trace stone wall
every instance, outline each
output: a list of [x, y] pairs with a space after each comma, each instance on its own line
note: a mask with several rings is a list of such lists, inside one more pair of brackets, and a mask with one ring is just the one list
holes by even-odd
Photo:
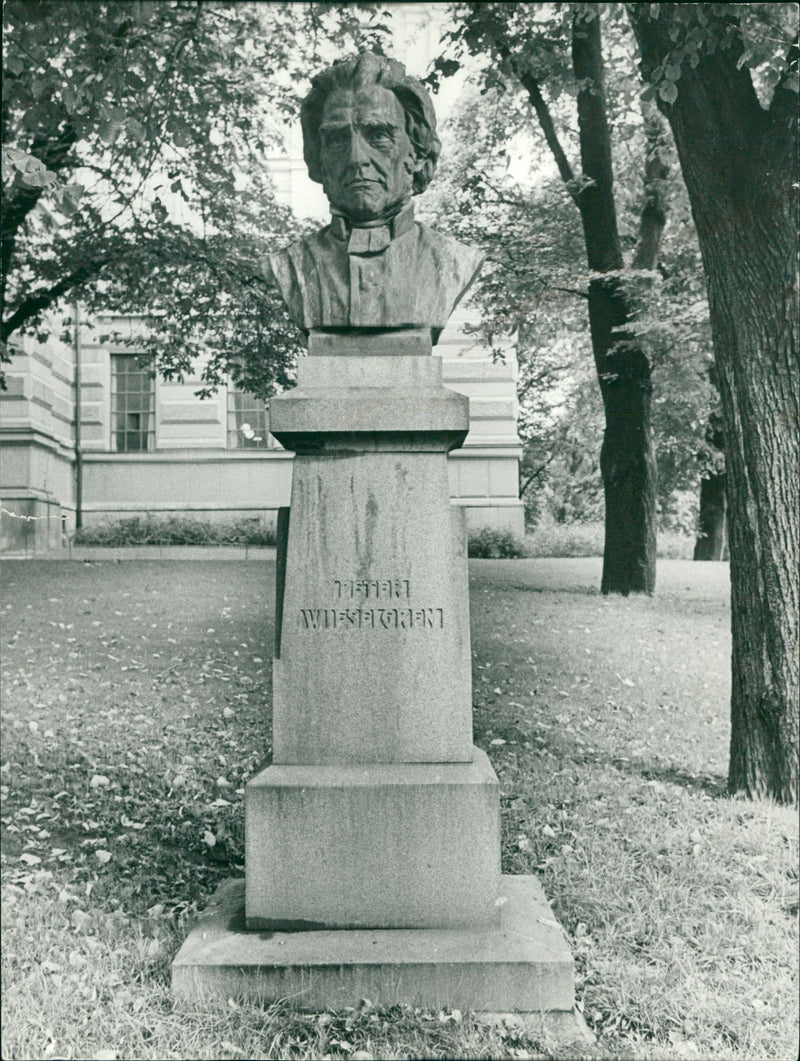
[[2, 436], [2, 460], [0, 464], [0, 547], [4, 551], [38, 552], [58, 547], [74, 527], [74, 366], [72, 349], [58, 338], [59, 319], [49, 321], [52, 330], [46, 343], [27, 336], [16, 340], [12, 348], [13, 360], [7, 371], [7, 388], [0, 400], [0, 432]]

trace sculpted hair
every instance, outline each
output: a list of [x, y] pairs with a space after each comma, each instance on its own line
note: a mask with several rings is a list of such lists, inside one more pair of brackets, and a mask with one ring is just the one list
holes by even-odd
[[301, 107], [301, 119], [304, 147], [304, 157], [310, 178], [317, 183], [322, 183], [320, 126], [324, 104], [329, 94], [336, 89], [361, 89], [376, 84], [393, 92], [403, 108], [405, 114], [406, 132], [412, 144], [418, 162], [423, 163], [413, 177], [413, 193], [417, 194], [425, 190], [433, 177], [442, 146], [436, 134], [436, 120], [433, 105], [426, 89], [420, 81], [407, 75], [404, 66], [397, 61], [371, 53], [362, 53], [356, 56], [338, 61], [312, 79], [312, 88]]

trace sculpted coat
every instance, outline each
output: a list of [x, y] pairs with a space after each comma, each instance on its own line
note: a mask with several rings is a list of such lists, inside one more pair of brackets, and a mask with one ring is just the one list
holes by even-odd
[[483, 254], [415, 221], [411, 204], [386, 225], [352, 228], [342, 215], [334, 215], [330, 226], [269, 257], [269, 267], [294, 320], [305, 332], [313, 328], [401, 328], [411, 326], [430, 327], [435, 340], [483, 264]]

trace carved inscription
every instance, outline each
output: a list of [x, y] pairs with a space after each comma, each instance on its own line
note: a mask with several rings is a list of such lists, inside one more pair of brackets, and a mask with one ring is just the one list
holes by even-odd
[[333, 630], [355, 630], [442, 629], [444, 625], [444, 610], [439, 607], [396, 606], [392, 607], [364, 606], [369, 601], [410, 600], [412, 596], [410, 580], [392, 578], [388, 579], [338, 579], [333, 581], [334, 596], [337, 602], [354, 601], [354, 606], [300, 608], [300, 629], [310, 631]]
[[409, 579], [382, 579], [380, 580], [333, 580], [337, 599], [399, 599], [409, 599], [411, 595]]
[[444, 627], [444, 614], [442, 608], [348, 608], [344, 609], [326, 608], [300, 609], [303, 629], [313, 630], [328, 629], [405, 629], [417, 627], [428, 629]]

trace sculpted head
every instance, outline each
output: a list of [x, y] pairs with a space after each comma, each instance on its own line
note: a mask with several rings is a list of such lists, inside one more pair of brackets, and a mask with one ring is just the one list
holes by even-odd
[[441, 145], [436, 135], [435, 113], [427, 89], [417, 80], [407, 76], [401, 63], [372, 53], [364, 53], [335, 63], [312, 80], [312, 89], [303, 103], [301, 113], [305, 159], [311, 179], [322, 184], [331, 206], [358, 224], [392, 216], [416, 194], [424, 190], [432, 180]]

